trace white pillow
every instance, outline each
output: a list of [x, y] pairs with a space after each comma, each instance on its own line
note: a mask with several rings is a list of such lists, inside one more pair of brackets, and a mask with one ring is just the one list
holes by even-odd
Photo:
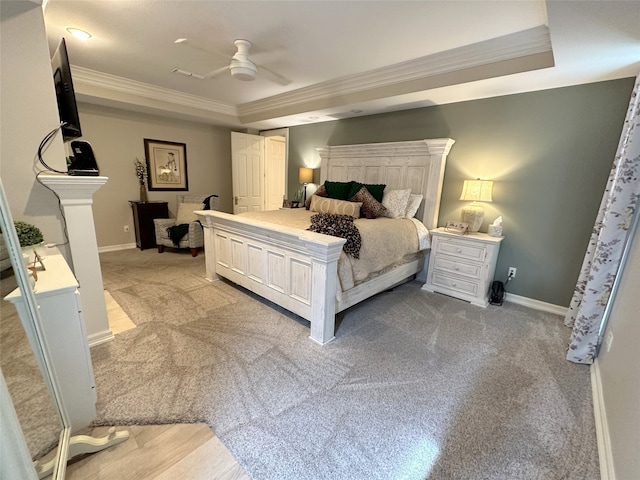
[[411, 194], [408, 201], [407, 209], [405, 214], [405, 218], [413, 218], [416, 214], [423, 199], [423, 195]]
[[198, 219], [197, 215], [194, 213], [194, 210], [203, 210], [204, 206], [202, 203], [180, 203], [178, 206], [178, 210], [176, 218], [176, 224], [188, 224]]
[[310, 211], [323, 213], [334, 214], [349, 215], [355, 218], [359, 218], [362, 202], [354, 202], [344, 201], [327, 197], [322, 197], [318, 195], [313, 195], [311, 198]]
[[383, 206], [387, 207], [387, 212], [385, 212], [385, 216], [393, 218], [404, 218], [407, 210], [409, 198], [411, 194], [411, 189], [405, 189], [403, 190], [391, 190], [389, 191], [385, 190], [382, 201]]

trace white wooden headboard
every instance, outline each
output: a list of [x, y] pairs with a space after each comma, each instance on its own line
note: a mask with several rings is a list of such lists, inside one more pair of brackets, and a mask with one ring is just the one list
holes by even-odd
[[413, 194], [422, 194], [425, 198], [416, 216], [431, 230], [437, 227], [446, 158], [455, 140], [448, 138], [413, 141], [320, 147], [317, 149], [321, 158], [321, 185], [325, 181], [355, 181], [368, 184], [385, 184], [387, 189], [411, 189]]

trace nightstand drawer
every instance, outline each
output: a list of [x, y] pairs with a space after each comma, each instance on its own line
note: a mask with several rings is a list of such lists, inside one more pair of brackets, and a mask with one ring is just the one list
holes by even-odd
[[433, 285], [442, 287], [472, 296], [477, 296], [478, 293], [479, 283], [468, 280], [465, 280], [449, 276], [440, 272], [433, 272], [432, 277], [432, 283]]
[[451, 240], [443, 240], [438, 238], [436, 244], [436, 253], [445, 254], [476, 261], [483, 261], [485, 258], [486, 250], [485, 246], [476, 244], [458, 242]]
[[478, 264], [473, 264], [458, 262], [455, 258], [439, 255], [434, 260], [434, 269], [440, 270], [470, 277], [476, 279], [480, 279], [482, 270], [482, 265]]

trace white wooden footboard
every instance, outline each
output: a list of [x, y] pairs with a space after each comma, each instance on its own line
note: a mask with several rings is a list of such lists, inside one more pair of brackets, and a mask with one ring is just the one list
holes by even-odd
[[224, 277], [310, 321], [311, 325], [310, 338], [320, 344], [325, 344], [334, 339], [336, 304], [337, 264], [345, 239], [286, 227], [276, 227], [272, 224], [221, 212], [208, 210], [196, 212], [204, 228], [205, 239], [206, 277], [211, 281]]

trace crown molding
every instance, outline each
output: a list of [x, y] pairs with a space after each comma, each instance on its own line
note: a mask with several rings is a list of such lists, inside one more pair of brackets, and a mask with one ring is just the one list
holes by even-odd
[[[424, 90], [416, 81], [457, 72], [461, 72], [512, 60], [538, 57], [542, 54], [552, 54], [551, 40], [548, 27], [543, 25], [531, 29], [407, 61], [362, 73], [344, 77], [255, 101], [239, 105], [238, 110], [239, 117], [243, 122], [262, 120], [278, 116], [294, 114], [316, 109], [306, 107], [313, 102], [325, 102], [329, 98], [338, 98], [384, 87], [394, 87], [413, 82], [412, 91]], [[553, 66], [552, 55], [547, 55], [543, 61], [547, 62], [547, 66]], [[409, 93], [405, 87], [398, 94]], [[537, 63], [531, 69], [543, 68]], [[464, 76], [460, 75], [460, 83], [464, 83]], [[510, 73], [523, 70], [520, 65], [517, 69]], [[457, 83], [449, 80], [448, 85]], [[500, 71], [499, 75], [505, 75], [504, 71]], [[484, 74], [486, 79], [492, 76]], [[388, 90], [383, 96], [389, 96]]]
[[152, 85], [113, 75], [77, 66], [72, 66], [73, 82], [81, 88], [87, 86], [117, 93], [159, 101], [206, 111], [213, 113], [237, 117], [237, 110], [235, 106], [214, 101], [206, 98]]
[[534, 28], [361, 73], [339, 78], [236, 106], [189, 94], [77, 66], [72, 66], [73, 77], [77, 89], [88, 97], [101, 101], [146, 107], [151, 106], [156, 111], [164, 111], [171, 116], [176, 115], [175, 106], [189, 110], [201, 119], [212, 119], [223, 115], [228, 123], [248, 124], [355, 103], [410, 93], [553, 66], [554, 62], [549, 30], [547, 26], [542, 25]]

